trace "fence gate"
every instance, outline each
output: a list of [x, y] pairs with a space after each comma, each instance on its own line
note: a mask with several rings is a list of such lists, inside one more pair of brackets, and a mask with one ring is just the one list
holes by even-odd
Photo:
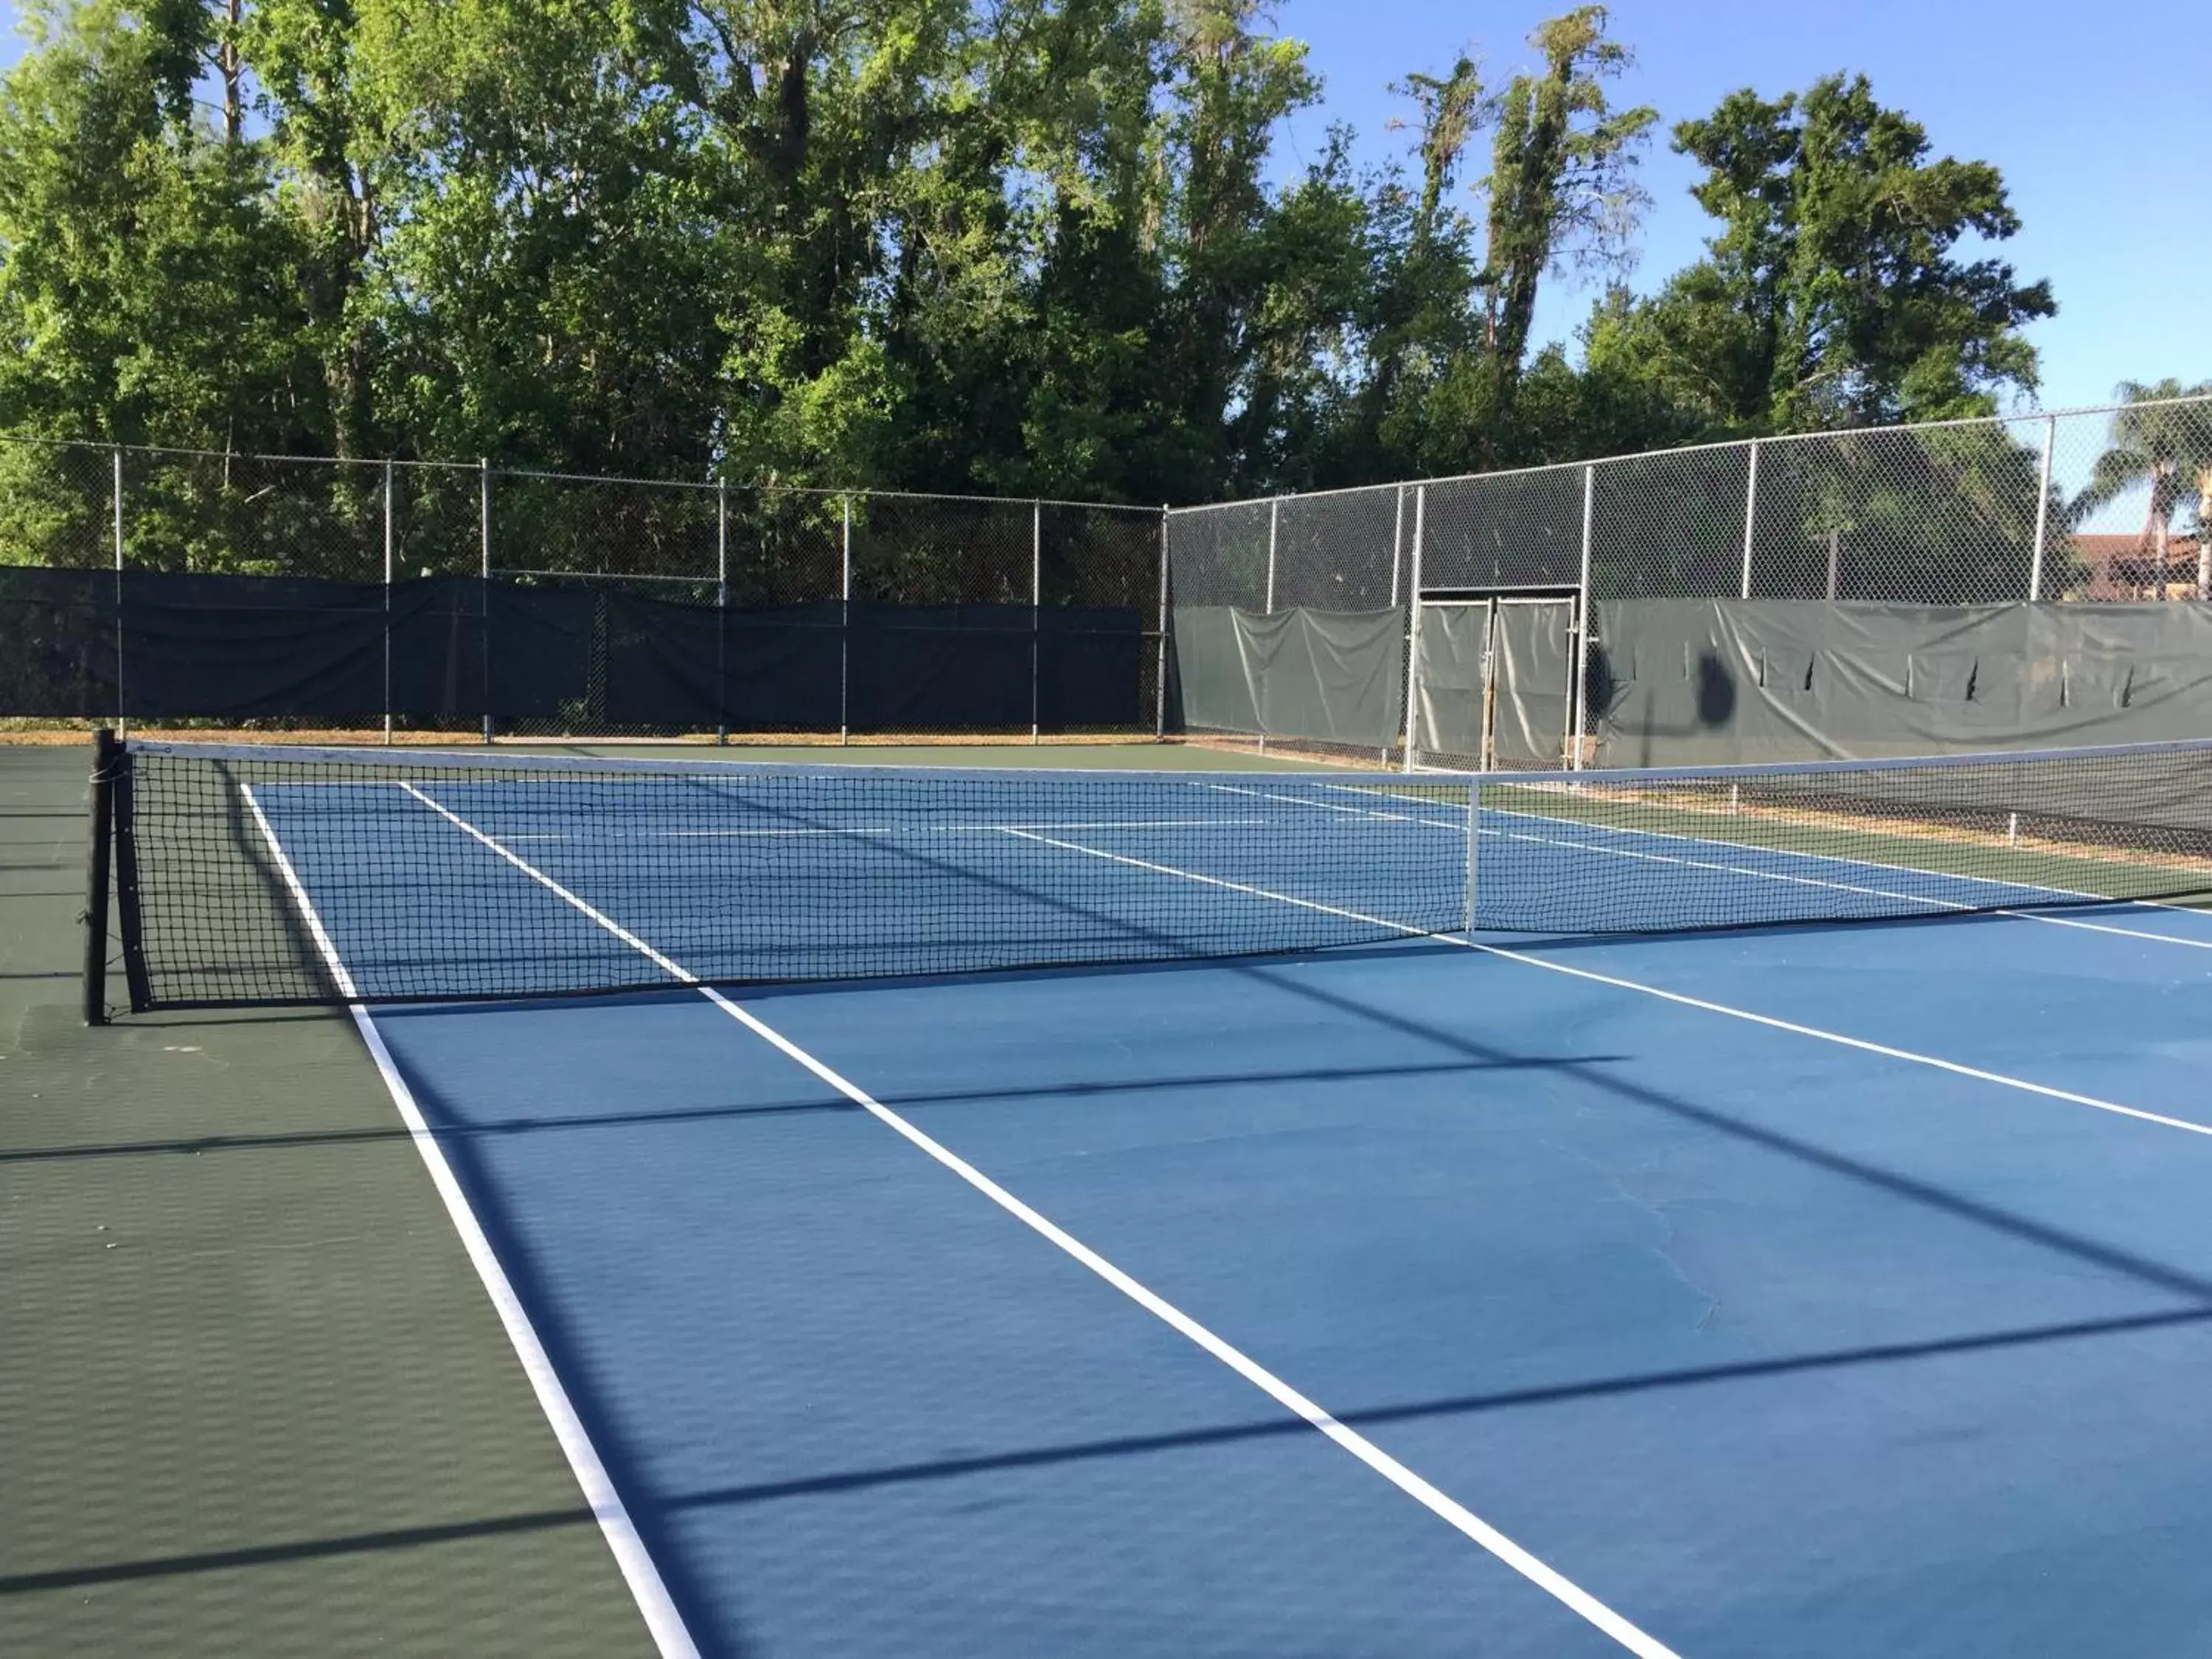
[[1502, 768], [1555, 768], [1565, 763], [1571, 741], [1573, 632], [1577, 600], [1571, 590], [1423, 595], [1415, 634], [1411, 690], [1413, 741], [1418, 753], [1449, 763]]

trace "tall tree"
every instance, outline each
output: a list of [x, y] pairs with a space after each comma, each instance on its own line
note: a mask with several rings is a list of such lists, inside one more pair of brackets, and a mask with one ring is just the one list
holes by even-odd
[[7, 77], [0, 99], [0, 334], [12, 348], [0, 356], [0, 428], [223, 447], [240, 440], [302, 447], [319, 423], [311, 348], [299, 337], [296, 272], [300, 250], [276, 204], [264, 147], [204, 118], [195, 103], [196, 82], [225, 47], [227, 15], [187, 0], [140, 11], [108, 0], [38, 13], [33, 48]]
[[1648, 106], [1614, 111], [1604, 88], [1633, 63], [1629, 48], [1606, 37], [1608, 13], [1602, 5], [1585, 5], [1543, 23], [1530, 38], [1545, 59], [1542, 71], [1515, 77], [1499, 100], [1492, 173], [1484, 184], [1488, 200], [1488, 253], [1482, 275], [1492, 370], [1493, 431], [1510, 421], [1541, 277], [1564, 260], [1619, 268], [1647, 195], [1634, 180], [1637, 153], [1658, 115]]
[[1958, 258], [1961, 240], [2005, 240], [2020, 228], [1998, 170], [1989, 163], [1929, 159], [1930, 144], [1921, 125], [1875, 102], [1866, 78], [1834, 76], [1771, 102], [1747, 89], [1729, 95], [1710, 117], [1676, 126], [1674, 146], [1708, 169], [1692, 194], [1723, 225], [1704, 260], [1674, 276], [1654, 299], [1595, 324], [1590, 361], [1643, 379], [1721, 428], [1799, 430], [1989, 413], [2002, 390], [2033, 391], [2037, 380], [2037, 355], [2020, 331], [2057, 310], [2047, 283], [2022, 283], [2002, 259]]
[[1477, 59], [1462, 54], [1444, 76], [1412, 72], [1391, 89], [1416, 106], [1412, 121], [1392, 121], [1393, 128], [1411, 128], [1419, 183], [1411, 191], [1395, 168], [1370, 187], [1368, 215], [1374, 268], [1357, 323], [1366, 346], [1358, 385], [1346, 405], [1328, 483], [1363, 481], [1419, 469], [1439, 421], [1439, 391], [1482, 349], [1474, 295], [1474, 225], [1457, 201], [1467, 149], [1491, 113]]

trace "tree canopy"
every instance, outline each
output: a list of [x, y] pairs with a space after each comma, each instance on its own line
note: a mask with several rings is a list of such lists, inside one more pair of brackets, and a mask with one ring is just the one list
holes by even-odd
[[1322, 88], [1304, 46], [1277, 33], [1261, 0], [46, 0], [0, 104], [0, 432], [325, 456], [476, 457], [586, 471], [1175, 502], [1599, 454], [1681, 440], [1981, 412], [2036, 382], [2024, 326], [2055, 309], [2048, 289], [1985, 253], [2018, 228], [1996, 167], [1937, 157], [1921, 127], [1845, 76], [1770, 101], [1746, 89], [1674, 136], [1707, 173], [1695, 196], [1720, 224], [1705, 258], [1642, 300], [1611, 288], [1594, 305], [1579, 355], [1532, 342], [1539, 291], [1577, 268], [1620, 278], [1646, 199], [1636, 167], [1658, 112], [1617, 106], [1609, 88], [1632, 59], [1601, 6], [1582, 6], [1534, 27], [1532, 66], [1492, 90], [1471, 49], [1444, 74], [1407, 73], [1398, 159], [1362, 168], [1343, 130], [1303, 169], [1279, 167], [1275, 141]]

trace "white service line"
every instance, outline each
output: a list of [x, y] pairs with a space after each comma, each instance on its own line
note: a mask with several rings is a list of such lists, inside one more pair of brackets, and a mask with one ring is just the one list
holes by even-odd
[[[2014, 908], [1983, 907], [1842, 883], [1832, 883], [1747, 868], [1681, 860], [1689, 866], [1803, 884], [1826, 885], [1915, 902], [2196, 948], [2212, 949], [2212, 939], [2198, 939]], [[1752, 851], [1911, 875], [1929, 874], [1910, 866], [1802, 849], [1728, 842], [1668, 831], [1566, 820], [1582, 828], [1605, 834], [1685, 842], [1697, 847]], [[2067, 899], [2085, 899], [2121, 907], [2139, 905], [2195, 915], [2200, 912], [2151, 900], [2103, 899], [2100, 896], [2036, 884], [1957, 872], [1937, 872], [1948, 878], [1981, 885], [2051, 894]], [[1612, 855], [1665, 861], [1667, 855], [1611, 848], [1595, 843], [1561, 840], [1555, 844]], [[1544, 815], [1486, 806], [1486, 814], [1558, 823]]]
[[[410, 782], [399, 786], [468, 836], [706, 1000], [866, 1112], [1017, 1219], [1321, 1433], [1441, 1519], [1641, 1659], [1679, 1659], [1673, 1650], [1577, 1585], [1191, 1316], [1173, 1305], [848, 1079], [618, 922]], [[1025, 838], [1063, 846], [1028, 831], [1007, 830]]]
[[[1982, 915], [2073, 928], [2150, 942], [2212, 950], [2212, 939], [2200, 939], [2023, 909], [1982, 906], [1867, 885], [1623, 848], [1531, 832], [1478, 828], [1480, 836], [1553, 846], [1601, 856], [1666, 864], [1788, 884], [1844, 891], [1925, 906], [1946, 912]], [[1544, 814], [1485, 806], [1483, 815], [1574, 824], [1577, 828], [1607, 834], [1689, 843], [1700, 848], [1758, 852], [1911, 875], [1930, 874], [1905, 866], [1801, 849], [1724, 842], [1673, 832], [1545, 817]], [[1265, 799], [1396, 822], [1418, 823], [1462, 836], [1465, 822], [1370, 811], [1270, 793]], [[2049, 892], [2070, 898], [2096, 898], [2066, 890], [1962, 873], [1935, 872], [1949, 879], [1995, 887]], [[2112, 900], [2112, 904], [2154, 903], [2150, 901]], [[1350, 786], [1323, 786], [1352, 793]]]
[[663, 1659], [698, 1659], [699, 1650], [506, 1272], [387, 1046], [362, 1002], [350, 975], [249, 784], [240, 792], [307, 931], [343, 998], [486, 1293]]
[[1435, 933], [1400, 922], [1127, 855], [1024, 832], [1009, 832], [1046, 844], [1138, 868], [1359, 921], [1407, 936], [1428, 939], [1555, 973], [1646, 994], [1668, 1001], [1784, 1031], [2198, 1135], [2212, 1137], [2212, 1124], [2194, 1122], [2087, 1095], [1726, 1005], [1453, 934]]
[[[1347, 806], [1304, 797], [1290, 796], [1231, 785], [1208, 784], [1206, 788], [1316, 810], [1322, 810], [1386, 822], [1418, 823], [1437, 828], [1458, 830], [1463, 833], [1463, 821], [1456, 825], [1447, 822], [1425, 818], [1409, 813], [1393, 813]], [[1050, 825], [1023, 826], [1041, 829], [1054, 827]]]
[[814, 826], [645, 830], [509, 832], [501, 838], [509, 842], [599, 842], [708, 839], [908, 837], [999, 834], [1010, 830], [1145, 830], [1164, 829], [1249, 829], [1267, 827], [1268, 819], [1206, 817], [1083, 821], [1062, 823], [1014, 823], [988, 822], [891, 825]]

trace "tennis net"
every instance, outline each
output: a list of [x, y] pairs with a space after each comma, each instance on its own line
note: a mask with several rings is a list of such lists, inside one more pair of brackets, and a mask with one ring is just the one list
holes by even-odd
[[1821, 923], [2212, 897], [2212, 742], [1890, 762], [1534, 775], [928, 769], [131, 743], [104, 750], [97, 782], [112, 815], [121, 961], [132, 1007], [531, 997], [660, 988], [686, 977], [716, 984], [915, 975], [1231, 957], [1454, 934], [1571, 935]]

